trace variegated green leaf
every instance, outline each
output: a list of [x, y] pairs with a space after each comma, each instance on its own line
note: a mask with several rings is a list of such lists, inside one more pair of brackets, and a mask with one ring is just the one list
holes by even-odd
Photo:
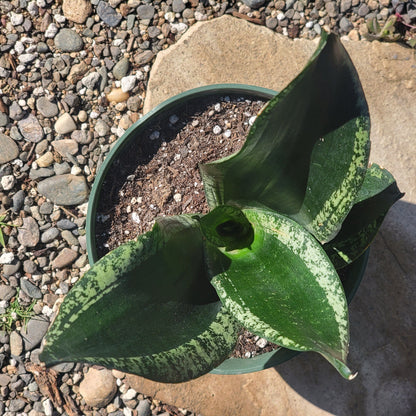
[[369, 130], [369, 117], [359, 117], [349, 121], [339, 128], [323, 137], [316, 145], [312, 153], [310, 169], [305, 199], [299, 213], [291, 217], [301, 224], [319, 240], [323, 242], [331, 240], [339, 231], [344, 220], [352, 207], [363, 182], [367, 168], [370, 149]]
[[355, 204], [345, 220], [340, 231], [336, 237], [328, 243], [324, 245], [324, 249], [337, 269], [341, 268], [349, 264], [359, 257], [368, 247], [374, 238], [385, 216], [392, 205], [405, 194], [399, 191], [395, 180], [391, 174], [386, 170], [381, 168], [374, 163], [367, 171], [363, 184], [355, 200]]
[[[301, 209], [307, 187], [312, 152], [316, 143], [324, 137], [339, 142], [349, 133], [354, 138], [359, 135], [360, 146], [352, 156], [359, 159], [367, 145], [362, 143], [368, 126], [368, 107], [355, 69], [346, 51], [337, 37], [333, 35], [324, 35], [320, 45], [312, 58], [300, 75], [272, 100], [268, 104], [258, 116], [250, 130], [245, 143], [239, 153], [226, 158], [200, 166], [201, 173], [208, 202], [211, 208], [221, 205], [264, 206], [287, 215], [294, 215]], [[327, 172], [329, 178], [337, 168], [337, 163], [344, 155], [347, 165], [351, 164], [351, 152], [340, 155]], [[315, 205], [318, 213], [325, 208], [326, 198]], [[345, 183], [342, 179], [336, 186], [341, 187]]]
[[[228, 251], [211, 243], [212, 239], [207, 241], [207, 259], [212, 277], [211, 281], [224, 305], [241, 324], [254, 333], [282, 346], [299, 351], [317, 351], [333, 364], [344, 377], [351, 379], [352, 375], [346, 364], [349, 336], [348, 308], [342, 285], [336, 271], [318, 242], [296, 222], [272, 211], [261, 209], [242, 209], [254, 230], [254, 241], [246, 248]], [[207, 215], [217, 215], [215, 210]]]
[[203, 243], [198, 221], [187, 215], [161, 219], [150, 232], [116, 249], [98, 261], [73, 288], [64, 300], [59, 313], [47, 335], [41, 358], [48, 365], [68, 361], [78, 361], [102, 365], [141, 375], [154, 380], [166, 382], [179, 382], [200, 376], [214, 368], [227, 357], [234, 347], [240, 327], [227, 311], [223, 309], [205, 271]]

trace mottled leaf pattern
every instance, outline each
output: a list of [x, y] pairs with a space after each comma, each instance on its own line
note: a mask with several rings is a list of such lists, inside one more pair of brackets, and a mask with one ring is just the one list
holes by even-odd
[[163, 219], [149, 232], [111, 252], [96, 263], [74, 287], [64, 300], [60, 311], [47, 336], [41, 359], [50, 365], [57, 362], [78, 361], [104, 365], [142, 375], [159, 381], [178, 382], [199, 376], [211, 370], [226, 358], [234, 347], [239, 326], [234, 319], [223, 309], [206, 275], [203, 259], [204, 254], [201, 234], [198, 221], [188, 216], [177, 216]]
[[346, 365], [349, 337], [348, 308], [342, 285], [334, 268], [320, 245], [310, 234], [294, 221], [272, 211], [261, 209], [242, 209], [254, 229], [254, 241], [249, 247], [230, 251], [207, 242], [208, 260], [212, 277], [211, 281], [224, 305], [240, 322], [243, 326], [256, 334], [285, 347], [301, 351], [317, 351], [330, 361], [345, 378], [351, 377], [351, 373]]

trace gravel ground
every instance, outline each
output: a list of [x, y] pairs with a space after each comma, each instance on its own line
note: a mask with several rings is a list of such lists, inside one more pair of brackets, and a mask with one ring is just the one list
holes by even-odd
[[[85, 227], [88, 193], [96, 172], [113, 143], [140, 117], [150, 68], [157, 53], [175, 43], [193, 23], [228, 14], [260, 24], [292, 38], [298, 37], [315, 38], [324, 28], [358, 40], [367, 33], [365, 21], [371, 17], [384, 21], [395, 11], [398, 1], [380, 0], [340, 0], [336, 1], [282, 0], [207, 1], [189, 0], [146, 1], [134, 0], [0, 0], [0, 221], [14, 226], [2, 226], [6, 247], [0, 253], [0, 309], [2, 329], [0, 333], [0, 414], [5, 416], [67, 414], [127, 416], [162, 415], [192, 415], [188, 411], [159, 403], [133, 390], [126, 384], [122, 373], [95, 370], [85, 365], [62, 364], [46, 375], [38, 367], [39, 344], [60, 301], [88, 267], [85, 236]], [[103, 390], [100, 397], [92, 397], [87, 384], [95, 386], [110, 376], [110, 391]], [[409, 25], [415, 17], [413, 2], [406, 2], [401, 11]], [[32, 317], [23, 325], [26, 308], [33, 309]]]

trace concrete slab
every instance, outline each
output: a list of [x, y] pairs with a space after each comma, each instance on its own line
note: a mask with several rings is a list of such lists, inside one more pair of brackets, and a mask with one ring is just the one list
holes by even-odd
[[[206, 416], [325, 415], [416, 415], [416, 387], [414, 375], [416, 368], [416, 309], [414, 299], [416, 287], [416, 62], [411, 50], [396, 44], [345, 41], [345, 45], [357, 68], [368, 100], [372, 122], [372, 147], [371, 160], [384, 166], [393, 173], [406, 196], [392, 208], [374, 242], [366, 275], [350, 308], [351, 332], [351, 348], [349, 362], [359, 373], [355, 380], [346, 383], [318, 354], [309, 353], [303, 354], [278, 367], [253, 374], [234, 376], [208, 375], [194, 381], [177, 385], [154, 383], [139, 377], [129, 376], [129, 382], [136, 390], [172, 404], [194, 410]], [[202, 85], [229, 82], [253, 84], [280, 90], [298, 74], [316, 47], [316, 42], [304, 40], [292, 41], [269, 30], [228, 16], [194, 25], [177, 44], [159, 54], [152, 70], [145, 106], [146, 111], [165, 99], [185, 90]]]

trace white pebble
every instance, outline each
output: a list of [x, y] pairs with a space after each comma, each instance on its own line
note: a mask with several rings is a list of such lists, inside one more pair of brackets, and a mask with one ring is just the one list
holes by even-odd
[[306, 28], [310, 29], [314, 26], [314, 22], [312, 21], [308, 21], [305, 25]]
[[249, 120], [249, 124], [251, 127], [254, 123], [257, 117], [256, 116], [252, 116]]
[[174, 12], [166, 12], [164, 16], [165, 20], [166, 20], [171, 23], [174, 22], [175, 18], [176, 17]]
[[14, 258], [14, 254], [10, 252], [5, 252], [7, 253], [3, 253], [0, 257], [0, 264], [11, 264], [13, 262]]
[[182, 198], [181, 194], [179, 193], [175, 193], [173, 197], [176, 202], [181, 202]]
[[38, 7], [34, 1], [33, 1], [28, 4], [27, 9], [31, 16], [37, 16], [39, 12], [39, 8]]
[[75, 166], [72, 166], [71, 170], [71, 174], [75, 176], [79, 175], [82, 171], [82, 170], [79, 166], [73, 165]]
[[216, 112], [220, 112], [221, 110], [221, 105], [220, 103], [216, 103], [214, 107], [214, 109]]
[[278, 13], [276, 17], [277, 19], [277, 20], [281, 21], [285, 19], [285, 14], [281, 12], [279, 13]]
[[139, 80], [144, 80], [144, 75], [142, 71], [137, 71], [136, 74], [136, 78]]
[[42, 404], [43, 409], [46, 416], [52, 416], [53, 412], [53, 406], [50, 399], [46, 399]]
[[46, 6], [46, 0], [36, 0], [36, 2], [37, 6], [41, 8], [45, 8]]
[[181, 34], [185, 33], [188, 28], [188, 24], [187, 26], [186, 24], [181, 22], [182, 23], [175, 23], [177, 24], [171, 23], [170, 28], [172, 33], [175, 34]]
[[131, 75], [132, 76], [127, 76], [122, 78], [121, 81], [121, 87], [123, 92], [127, 92], [132, 90], [135, 86], [137, 78], [135, 76]]
[[17, 26], [22, 24], [24, 20], [24, 18], [23, 14], [19, 14], [12, 12], [10, 12], [10, 21], [13, 26]]
[[15, 46], [14, 44], [14, 49], [17, 55], [19, 55], [23, 53], [25, 49], [25, 48], [22, 42], [20, 41], [16, 41]]
[[50, 23], [48, 27], [45, 32], [44, 36], [47, 38], [54, 38], [56, 35], [58, 31], [58, 28], [55, 23]]
[[137, 394], [135, 390], [131, 388], [127, 390], [121, 397], [123, 401], [127, 401], [131, 400], [135, 398]]
[[227, 129], [224, 133], [224, 137], [228, 138], [231, 137], [232, 132], [230, 131], [232, 130]]
[[1, 178], [1, 185], [4, 190], [11, 190], [13, 187], [15, 183], [15, 179], [13, 175], [6, 175]]
[[42, 314], [48, 317], [51, 317], [53, 313], [53, 311], [49, 306], [45, 305], [46, 306], [43, 306], [42, 310]]
[[139, 216], [137, 212], [133, 212], [131, 216], [132, 217], [132, 221], [138, 224], [140, 224], [140, 220]]
[[66, 17], [65, 16], [60, 14], [56, 14], [55, 16], [54, 14], [54, 20], [55, 20], [59, 23], [64, 23], [66, 21]]
[[25, 71], [26, 67], [25, 65], [21, 64], [19, 64], [16, 68], [16, 72], [19, 73], [21, 73]]
[[262, 338], [260, 338], [256, 343], [256, 344], [259, 348], [263, 348], [267, 345], [268, 341], [266, 339]]
[[222, 131], [221, 127], [219, 125], [215, 125], [213, 129], [213, 133], [217, 135], [219, 135]]

